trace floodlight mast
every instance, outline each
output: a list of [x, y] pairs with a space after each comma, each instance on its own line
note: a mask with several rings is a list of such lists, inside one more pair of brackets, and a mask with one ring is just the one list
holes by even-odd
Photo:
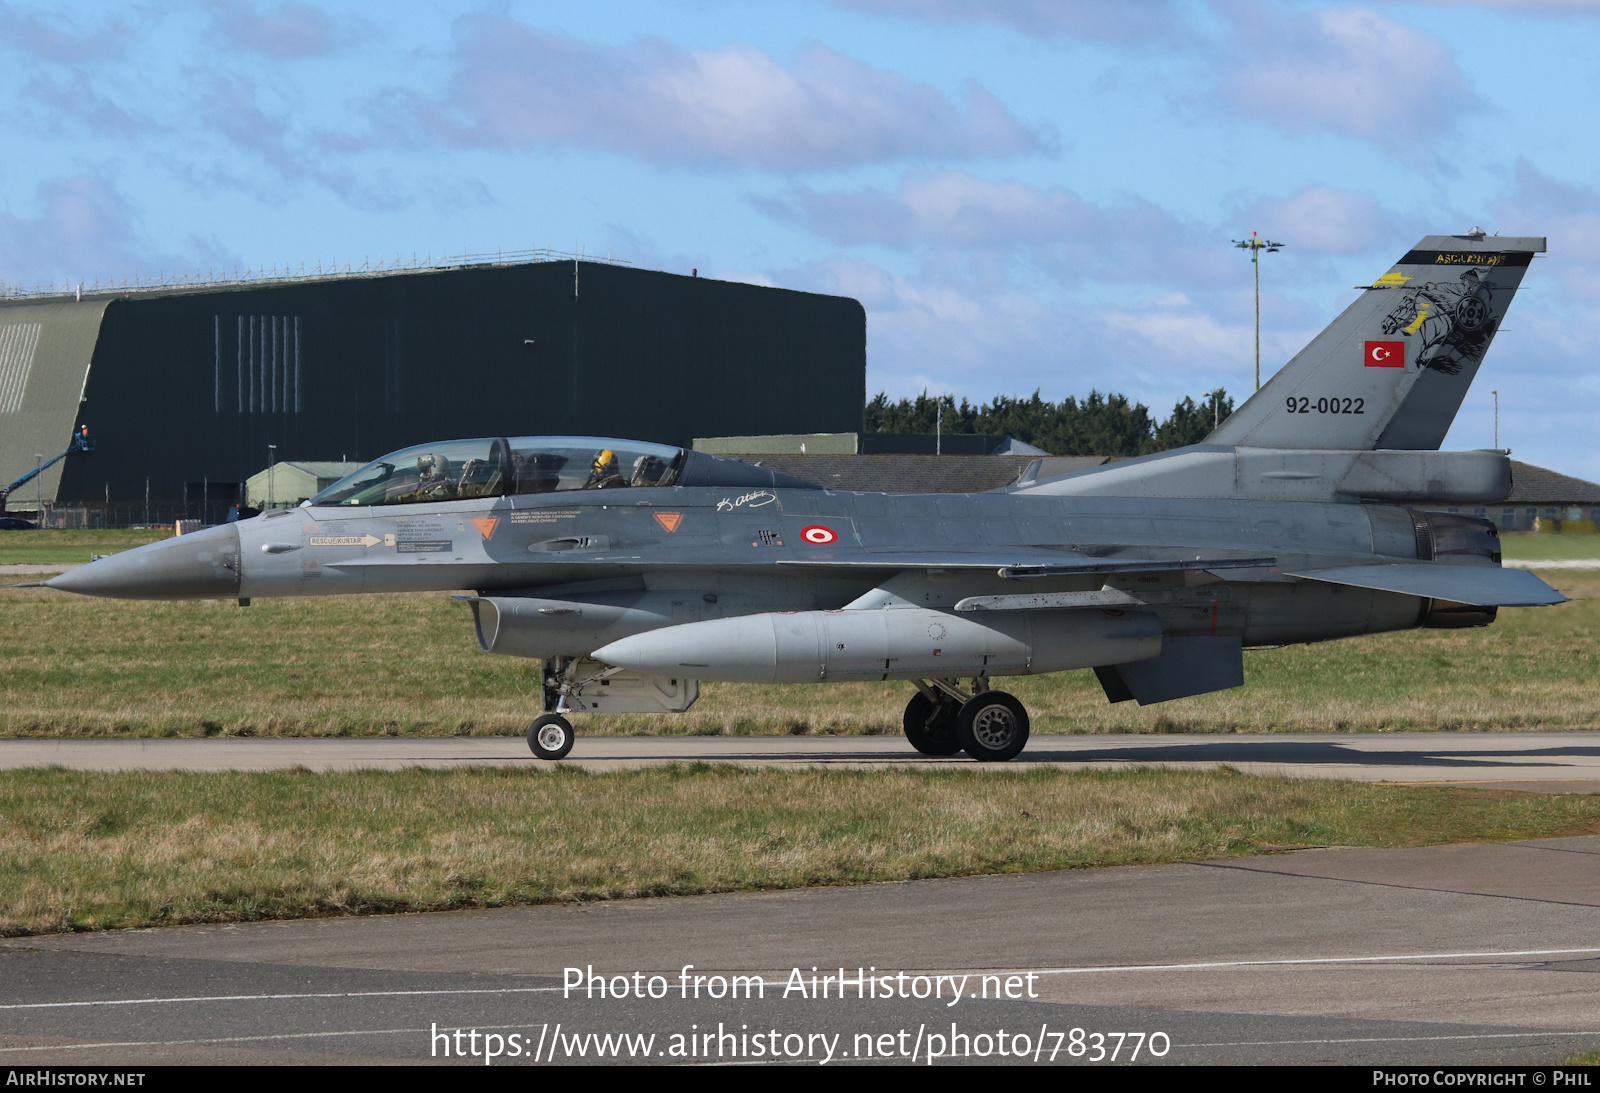
[[1257, 232], [1252, 232], [1250, 239], [1233, 241], [1236, 248], [1249, 250], [1254, 271], [1255, 321], [1255, 389], [1260, 390], [1260, 296], [1259, 273], [1259, 254], [1263, 249], [1270, 253], [1277, 253], [1285, 244], [1259, 238]]

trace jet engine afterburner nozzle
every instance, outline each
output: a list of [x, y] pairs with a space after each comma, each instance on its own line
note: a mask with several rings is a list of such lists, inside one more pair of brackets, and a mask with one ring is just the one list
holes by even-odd
[[182, 600], [234, 598], [239, 591], [240, 543], [236, 525], [228, 524], [135, 548], [62, 573], [44, 583], [47, 587], [80, 594], [123, 599]]

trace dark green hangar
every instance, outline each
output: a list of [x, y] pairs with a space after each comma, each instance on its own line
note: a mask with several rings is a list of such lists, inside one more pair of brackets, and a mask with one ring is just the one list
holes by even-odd
[[178, 514], [215, 521], [246, 478], [277, 461], [363, 461], [408, 445], [449, 437], [546, 434], [615, 436], [687, 446], [698, 436], [855, 431], [865, 397], [865, 314], [853, 299], [645, 270], [602, 261], [560, 260], [513, 262], [0, 299], [0, 485], [64, 449], [72, 433], [87, 424], [97, 450], [72, 454], [11, 497], [12, 509], [32, 509], [37, 495], [63, 515], [74, 508], [93, 521], [169, 520]]

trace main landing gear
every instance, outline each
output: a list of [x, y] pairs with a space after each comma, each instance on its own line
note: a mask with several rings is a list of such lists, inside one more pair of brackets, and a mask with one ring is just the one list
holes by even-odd
[[928, 756], [951, 756], [962, 750], [979, 762], [1007, 761], [1022, 752], [1029, 735], [1029, 717], [1023, 704], [1012, 695], [988, 689], [987, 679], [974, 680], [974, 693], [969, 696], [952, 680], [914, 681], [918, 689], [906, 706], [903, 724], [906, 737], [914, 748]]

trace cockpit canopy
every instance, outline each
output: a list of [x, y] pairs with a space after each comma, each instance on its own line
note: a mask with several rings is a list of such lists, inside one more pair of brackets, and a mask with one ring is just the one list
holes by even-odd
[[311, 499], [310, 505], [393, 505], [578, 490], [672, 485], [686, 456], [683, 449], [644, 442], [574, 437], [536, 437], [460, 440], [420, 445], [392, 453], [341, 479]]
[[414, 446], [380, 458], [325, 489], [306, 503], [312, 506], [372, 506], [425, 503], [578, 490], [677, 486], [692, 487], [769, 487], [819, 489], [813, 483], [741, 461], [649, 442], [587, 437], [504, 437], [448, 441]]

